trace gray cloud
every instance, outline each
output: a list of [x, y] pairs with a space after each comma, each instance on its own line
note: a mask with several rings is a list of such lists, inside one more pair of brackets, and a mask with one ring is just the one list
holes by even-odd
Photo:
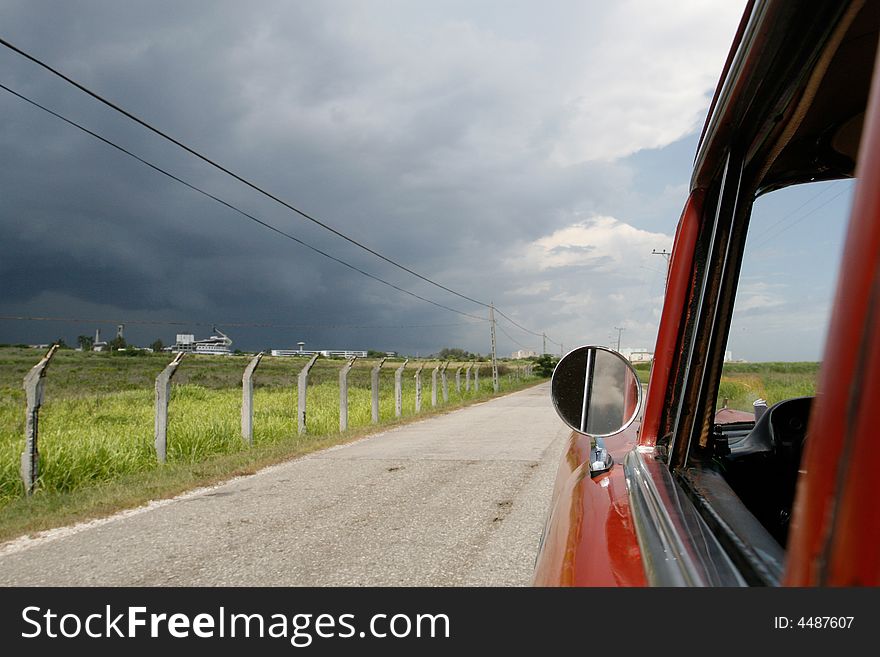
[[[212, 157], [389, 256], [470, 296], [494, 301], [515, 319], [564, 341], [605, 338], [606, 327], [629, 321], [640, 347], [651, 342], [659, 285], [638, 267], [663, 267], [640, 254], [615, 268], [584, 263], [580, 268], [542, 271], [518, 264], [532, 244], [589, 216], [603, 216], [671, 236], [678, 210], [661, 225], [654, 218], [685, 199], [677, 193], [688, 177], [687, 164], [678, 169], [646, 168], [632, 152], [669, 145], [696, 129], [738, 18], [739, 6], [697, 4], [657, 17], [655, 6], [560, 3], [551, 12], [532, 3], [314, 3], [154, 2], [6, 2], [2, 35]], [[1, 204], [0, 313], [85, 316], [92, 311], [121, 317], [293, 323], [429, 324], [468, 321], [378, 285], [277, 236], [0, 92]], [[288, 213], [4, 50], [2, 81], [286, 231], [411, 291], [480, 316], [485, 310], [419, 282]], [[414, 330], [312, 330], [307, 338], [318, 343], [427, 352], [451, 345], [486, 352], [487, 332], [478, 326]], [[297, 340], [289, 331], [255, 330], [233, 333], [237, 347], [280, 346]], [[81, 327], [1, 324], [0, 340], [41, 339]], [[535, 348], [540, 340], [506, 325], [511, 336]], [[146, 341], [160, 330], [138, 329], [133, 336]], [[539, 295], [519, 292], [537, 284], [547, 286]], [[505, 351], [516, 345], [502, 337]]]

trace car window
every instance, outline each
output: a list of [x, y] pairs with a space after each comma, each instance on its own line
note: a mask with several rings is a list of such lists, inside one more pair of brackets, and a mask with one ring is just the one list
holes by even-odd
[[[854, 183], [852, 179], [791, 186], [759, 197], [753, 206], [724, 360], [716, 407], [753, 413], [755, 401], [765, 400], [768, 406], [786, 399], [814, 394], [835, 292], [836, 283]], [[716, 418], [721, 423], [745, 419], [734, 413], [722, 413]]]

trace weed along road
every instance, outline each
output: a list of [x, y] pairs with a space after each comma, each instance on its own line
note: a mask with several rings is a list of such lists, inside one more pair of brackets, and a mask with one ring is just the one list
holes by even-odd
[[14, 540], [0, 547], [0, 585], [428, 585], [528, 585], [557, 465], [568, 431], [552, 410], [547, 383], [503, 397], [408, 425], [266, 469], [258, 473], [95, 523], [50, 532], [46, 536]]

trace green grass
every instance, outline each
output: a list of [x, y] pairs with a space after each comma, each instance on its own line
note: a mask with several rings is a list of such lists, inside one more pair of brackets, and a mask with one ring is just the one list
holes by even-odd
[[[158, 465], [153, 445], [154, 397], [152, 381], [170, 359], [167, 355], [122, 356], [118, 354], [59, 352], [48, 368], [39, 432], [40, 470], [37, 493], [26, 499], [19, 473], [19, 457], [24, 448], [25, 397], [20, 380], [43, 354], [30, 349], [0, 349], [0, 538], [110, 512], [254, 468], [348, 440], [373, 430], [370, 403], [370, 370], [376, 361], [358, 361], [349, 376], [349, 430], [340, 435], [338, 373], [344, 361], [318, 360], [310, 374], [307, 401], [307, 436], [296, 432], [296, 380], [304, 359], [264, 357], [254, 377], [254, 447], [245, 446], [240, 434], [241, 376], [247, 357], [185, 357], [173, 381], [169, 409], [167, 464]], [[380, 428], [415, 417], [414, 363], [408, 364], [403, 381], [402, 420], [394, 416], [394, 371], [401, 363], [388, 360], [380, 375]], [[481, 367], [481, 392], [464, 392], [464, 371], [461, 392], [455, 392], [455, 363], [448, 370], [449, 401], [445, 405], [438, 389], [438, 412], [492, 397], [489, 365]], [[437, 363], [428, 361], [423, 370], [422, 417], [431, 413], [431, 369]], [[540, 381], [513, 381], [505, 367], [500, 367], [500, 392], [508, 392]]]
[[723, 406], [726, 398], [728, 407], [737, 410], [752, 411], [754, 401], [760, 398], [765, 399], [769, 405], [794, 397], [815, 395], [820, 363], [814, 362], [771, 362], [767, 363], [729, 363], [724, 366], [719, 390], [717, 408]]
[[640, 383], [647, 385], [649, 381], [651, 368], [651, 363], [637, 363], [632, 365], [633, 366], [639, 379]]
[[[728, 408], [752, 412], [754, 401], [762, 397], [771, 405], [779, 401], [795, 397], [815, 395], [820, 362], [768, 362], [764, 363], [725, 363], [719, 388], [717, 407], [723, 407], [726, 398]], [[650, 364], [639, 363], [634, 366], [641, 382], [647, 384], [650, 376]]]

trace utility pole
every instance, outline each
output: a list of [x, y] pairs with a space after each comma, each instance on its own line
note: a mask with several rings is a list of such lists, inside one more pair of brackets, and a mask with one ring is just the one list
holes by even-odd
[[547, 350], [547, 338], [546, 333], [542, 333], [543, 341], [543, 348], [542, 355], [548, 353]]
[[670, 260], [671, 256], [671, 252], [669, 252], [664, 249], [662, 251], [658, 251], [655, 249], [652, 250], [652, 255], [660, 255], [664, 257], [666, 261], [667, 265], [666, 272], [666, 280], [668, 284], [669, 268]]
[[620, 352], [621, 340], [621, 335], [625, 328], [615, 327], [613, 328], [618, 331], [617, 346], [617, 351]]
[[659, 251], [655, 250], [657, 249], [653, 249], [652, 252], [653, 255], [659, 255], [663, 256], [666, 260], [668, 265], [670, 257], [671, 257], [671, 252], [666, 251], [666, 249]]
[[494, 303], [490, 302], [489, 314], [490, 326], [491, 348], [492, 370], [493, 388], [494, 392], [498, 392], [499, 388], [497, 364], [496, 351], [496, 328], [494, 312]]

